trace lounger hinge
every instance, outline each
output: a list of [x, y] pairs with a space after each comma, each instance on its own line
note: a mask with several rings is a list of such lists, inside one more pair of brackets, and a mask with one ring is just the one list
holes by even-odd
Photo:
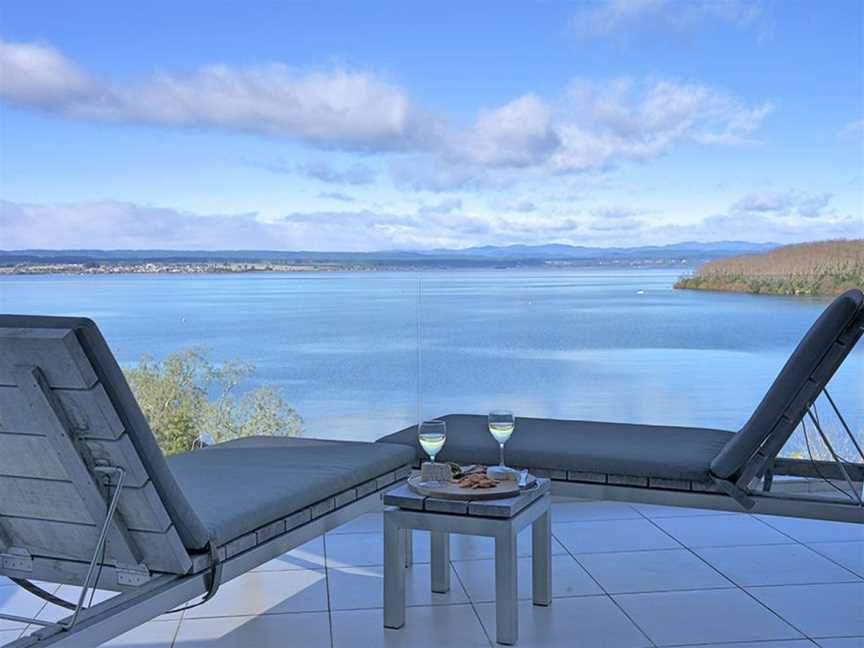
[[26, 549], [17, 547], [10, 547], [7, 553], [0, 554], [0, 566], [5, 570], [14, 570], [20, 572], [33, 572], [33, 562], [31, 554]]
[[145, 564], [135, 565], [124, 565], [118, 564], [116, 568], [117, 584], [123, 586], [140, 586], [147, 582], [151, 579], [151, 575], [150, 571]]
[[737, 502], [746, 510], [751, 510], [755, 505], [755, 501], [751, 498], [749, 493], [736, 484], [727, 480], [712, 476], [713, 484], [722, 491], [733, 498]]

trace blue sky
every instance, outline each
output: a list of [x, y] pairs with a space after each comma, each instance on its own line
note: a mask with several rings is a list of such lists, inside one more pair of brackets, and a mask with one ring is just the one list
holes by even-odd
[[575, 2], [376, 3], [274, 2], [71, 2], [7, 1], [0, 8], [0, 248], [239, 248], [360, 250], [554, 242], [590, 245], [632, 245], [727, 239], [787, 242], [864, 234], [864, 4], [856, 0], [771, 2], [654, 0]]

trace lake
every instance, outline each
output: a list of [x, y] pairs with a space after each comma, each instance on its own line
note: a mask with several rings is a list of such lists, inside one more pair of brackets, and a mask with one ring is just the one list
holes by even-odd
[[[3, 312], [88, 316], [96, 320], [122, 365], [132, 364], [143, 354], [159, 357], [189, 346], [209, 347], [215, 360], [241, 359], [257, 366], [255, 382], [275, 385], [304, 418], [306, 435], [371, 440], [424, 418], [456, 412], [481, 413], [504, 406], [518, 415], [688, 425], [738, 430], [750, 414], [783, 363], [826, 302], [808, 299], [672, 290], [678, 270], [536, 269], [394, 273], [333, 273], [174, 275], [16, 276], [0, 278], [0, 308]], [[832, 393], [857, 431], [864, 421], [864, 343], [850, 357], [832, 382]], [[421, 335], [421, 369], [418, 376], [418, 315]]]

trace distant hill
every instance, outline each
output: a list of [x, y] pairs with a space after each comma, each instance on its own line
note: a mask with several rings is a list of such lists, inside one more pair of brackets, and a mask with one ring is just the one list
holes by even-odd
[[864, 288], [864, 239], [851, 240], [835, 240], [783, 246], [762, 253], [710, 261], [701, 266], [693, 275], [683, 277], [675, 284], [675, 288], [789, 295], [834, 295], [852, 287]]
[[486, 246], [457, 249], [411, 250], [390, 250], [371, 252], [243, 250], [53, 250], [37, 249], [0, 251], [0, 264], [7, 265], [23, 263], [138, 263], [151, 262], [178, 263], [213, 262], [258, 262], [354, 264], [373, 266], [472, 267], [542, 265], [553, 262], [575, 265], [602, 263], [632, 264], [641, 262], [664, 265], [695, 265], [709, 259], [760, 252], [776, 247], [773, 243], [753, 243], [737, 241], [688, 242], [662, 246], [618, 247], [603, 248], [560, 244], [536, 245]]

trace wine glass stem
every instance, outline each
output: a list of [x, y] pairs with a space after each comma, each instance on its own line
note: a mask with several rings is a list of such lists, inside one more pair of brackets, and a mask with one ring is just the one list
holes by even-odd
[[499, 443], [500, 451], [500, 461], [499, 465], [503, 467], [505, 465], [504, 462], [504, 443]]

